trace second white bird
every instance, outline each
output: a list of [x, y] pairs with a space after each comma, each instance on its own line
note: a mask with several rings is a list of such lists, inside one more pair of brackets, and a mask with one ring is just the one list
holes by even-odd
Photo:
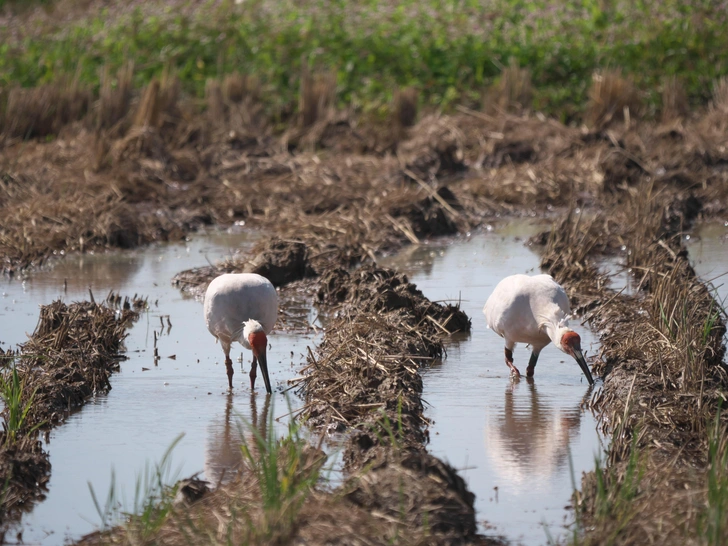
[[513, 363], [513, 350], [517, 342], [531, 344], [532, 353], [527, 370], [527, 375], [532, 378], [540, 351], [552, 342], [561, 350], [576, 360], [590, 384], [594, 382], [581, 350], [579, 335], [568, 327], [570, 308], [569, 299], [563, 288], [549, 275], [529, 276], [520, 274], [507, 277], [500, 281], [488, 299], [483, 310], [488, 327], [505, 339], [505, 359], [513, 375], [520, 376], [520, 372]]

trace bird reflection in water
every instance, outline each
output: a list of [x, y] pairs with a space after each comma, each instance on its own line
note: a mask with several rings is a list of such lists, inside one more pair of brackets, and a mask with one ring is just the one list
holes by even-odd
[[578, 434], [581, 417], [580, 405], [572, 408], [558, 408], [540, 398], [533, 377], [525, 381], [516, 381], [509, 384], [505, 391], [505, 401], [502, 413], [487, 416], [484, 434], [485, 448], [499, 477], [512, 487], [517, 489], [546, 487], [552, 478], [562, 469], [568, 466], [569, 444]]
[[[210, 425], [204, 467], [205, 478], [215, 487], [232, 480], [241, 468], [243, 461], [241, 446], [246, 440], [244, 435], [248, 427], [233, 410], [233, 394], [229, 393], [226, 398], [226, 405], [223, 419], [214, 420]], [[270, 409], [270, 396], [266, 396], [262, 411], [259, 416], [255, 393], [251, 392], [250, 397], [250, 425], [256, 428], [263, 438], [267, 437], [268, 416]], [[248, 437], [248, 445], [255, 444]], [[252, 435], [248, 430], [248, 436]]]

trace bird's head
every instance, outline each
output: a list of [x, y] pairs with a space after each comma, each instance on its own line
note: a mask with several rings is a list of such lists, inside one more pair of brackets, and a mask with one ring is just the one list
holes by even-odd
[[558, 346], [563, 352], [573, 357], [578, 363], [585, 375], [590, 385], [594, 383], [592, 376], [581, 349], [581, 340], [579, 334], [568, 328], [564, 328], [561, 334]]
[[255, 357], [259, 357], [260, 355], [265, 353], [267, 342], [266, 334], [261, 324], [257, 321], [252, 319], [244, 323], [244, 328], [243, 335], [251, 349]]
[[272, 393], [267, 366], [267, 337], [264, 328], [258, 321], [251, 319], [244, 323], [243, 337], [252, 350], [254, 357], [260, 365], [268, 394]]

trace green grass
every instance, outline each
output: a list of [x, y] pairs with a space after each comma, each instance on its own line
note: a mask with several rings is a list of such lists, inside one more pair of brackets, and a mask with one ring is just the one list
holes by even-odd
[[707, 505], [698, 521], [698, 535], [703, 539], [702, 543], [712, 546], [725, 545], [725, 539], [728, 532], [728, 447], [726, 443], [725, 430], [721, 425], [720, 418], [721, 412], [719, 408], [713, 423], [709, 428], [708, 447], [708, 453], [709, 467], [706, 480], [707, 484]]
[[5, 440], [6, 444], [13, 444], [20, 433], [30, 434], [42, 425], [42, 422], [36, 425], [27, 431], [23, 430], [27, 427], [27, 416], [32, 407], [37, 388], [31, 393], [27, 402], [23, 403], [23, 394], [25, 387], [25, 381], [20, 379], [16, 366], [12, 364], [11, 368], [0, 375], [0, 395], [6, 407], [5, 426]]
[[127, 520], [127, 530], [143, 542], [157, 532], [165, 521], [173, 506], [173, 501], [177, 492], [177, 485], [173, 485], [178, 476], [172, 472], [172, 452], [185, 434], [179, 434], [164, 453], [159, 462], [146, 465], [144, 471], [136, 476], [133, 505], [129, 506], [127, 502], [118, 498], [119, 489], [116, 484], [115, 474], [113, 470], [108, 494], [102, 507], [91, 483], [88, 485], [93, 502], [101, 521], [101, 529], [107, 529], [112, 525], [120, 523], [123, 519]]
[[247, 467], [253, 471], [259, 484], [264, 511], [269, 528], [276, 520], [278, 525], [292, 523], [301, 506], [318, 481], [320, 474], [320, 465], [308, 460], [304, 452], [309, 445], [301, 435], [301, 425], [294, 419], [289, 420], [287, 435], [279, 440], [274, 432], [275, 428], [274, 412], [272, 408], [268, 413], [266, 428], [268, 433], [264, 435], [254, 425], [244, 422], [253, 442], [245, 434], [241, 434], [243, 441], [241, 448]]
[[97, 85], [100, 66], [120, 67], [127, 58], [136, 60], [138, 85], [148, 81], [168, 64], [174, 67], [188, 91], [202, 97], [205, 79], [238, 70], [259, 76], [266, 86], [265, 98], [272, 111], [289, 111], [296, 102], [302, 63], [336, 70], [340, 102], [366, 111], [384, 109], [397, 85], [416, 85], [425, 104], [447, 107], [455, 103], [476, 104], [484, 87], [494, 82], [511, 57], [531, 70], [535, 92], [534, 107], [568, 118], [582, 112], [592, 72], [599, 67], [621, 67], [647, 94], [647, 102], [654, 107], [659, 103], [659, 84], [664, 76], [675, 75], [683, 80], [694, 103], [709, 99], [711, 80], [727, 73], [728, 25], [727, 18], [706, 0], [656, 2], [612, 2], [608, 9], [596, 0], [558, 2], [513, 0], [424, 0], [370, 0], [359, 3], [331, 0], [284, 1], [248, 0], [237, 7], [231, 1], [215, 8], [206, 5], [191, 16], [180, 15], [173, 5], [151, 15], [138, 10], [112, 21], [103, 13], [43, 34], [28, 29], [23, 37], [0, 44], [0, 85], [31, 86], [55, 80], [61, 74], [79, 72], [82, 81]]

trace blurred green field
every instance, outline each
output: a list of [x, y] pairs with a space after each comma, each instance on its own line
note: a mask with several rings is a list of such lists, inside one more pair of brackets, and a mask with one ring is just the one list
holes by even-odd
[[[567, 121], [582, 115], [593, 70], [620, 67], [642, 92], [647, 114], [659, 110], [661, 86], [666, 76], [676, 76], [683, 82], [692, 105], [704, 104], [709, 98], [713, 80], [728, 73], [728, 23], [725, 4], [703, 0], [629, 2], [625, 1], [423, 0], [372, 0], [357, 2], [338, 0], [247, 0], [200, 3], [181, 9], [185, 2], [151, 3], [120, 11], [97, 9], [72, 20], [38, 29], [21, 27], [7, 15], [0, 22], [0, 86], [32, 86], [56, 80], [60, 75], [78, 73], [82, 81], [97, 87], [101, 66], [119, 67], [129, 58], [136, 62], [136, 85], [141, 85], [169, 65], [175, 69], [187, 92], [203, 96], [205, 81], [237, 70], [258, 76], [264, 87], [263, 100], [273, 113], [295, 110], [302, 64], [336, 70], [339, 102], [363, 112], [385, 111], [396, 86], [417, 86], [423, 106], [480, 105], [482, 91], [494, 83], [511, 58], [531, 70], [534, 108]], [[1, 9], [12, 10], [13, 0], [0, 0]], [[46, 5], [52, 0], [35, 0]]]

